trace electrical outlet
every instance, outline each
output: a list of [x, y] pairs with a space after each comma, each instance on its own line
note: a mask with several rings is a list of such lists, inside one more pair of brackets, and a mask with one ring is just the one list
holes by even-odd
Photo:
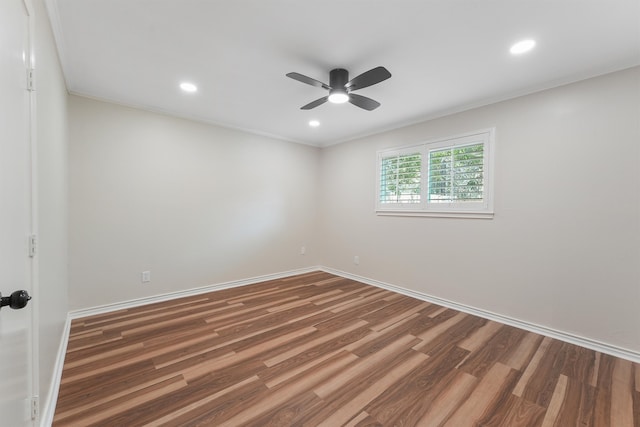
[[360, 257], [356, 255], [356, 257], [355, 255], [353, 261], [355, 265], [359, 265], [360, 259], [358, 258]]
[[141, 274], [141, 282], [143, 283], [147, 283], [151, 281], [151, 275], [150, 271], [143, 271]]
[[306, 247], [305, 246], [301, 246], [300, 253], [300, 255], [305, 255], [306, 251]]

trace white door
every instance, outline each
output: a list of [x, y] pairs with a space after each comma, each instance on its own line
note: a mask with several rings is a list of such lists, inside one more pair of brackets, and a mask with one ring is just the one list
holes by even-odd
[[[0, 292], [4, 298], [14, 291], [23, 289], [31, 293], [31, 263], [28, 241], [32, 226], [31, 219], [30, 96], [27, 87], [27, 71], [30, 59], [29, 38], [29, 16], [23, 0], [0, 0]], [[32, 307], [28, 306], [20, 311], [5, 307], [0, 308], [0, 425], [4, 427], [33, 426], [30, 409], [32, 381]]]

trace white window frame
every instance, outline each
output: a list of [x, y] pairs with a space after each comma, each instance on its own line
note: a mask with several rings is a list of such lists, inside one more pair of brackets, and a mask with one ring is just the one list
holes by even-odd
[[[376, 168], [376, 205], [375, 210], [378, 215], [404, 216], [421, 216], [467, 218], [493, 218], [493, 172], [494, 162], [495, 128], [491, 128], [468, 133], [426, 141], [418, 144], [377, 151]], [[434, 203], [428, 201], [429, 155], [431, 151], [470, 145], [474, 145], [479, 143], [483, 143], [483, 196], [481, 202], [468, 202]], [[400, 155], [408, 155], [414, 153], [421, 153], [421, 186], [420, 203], [384, 203], [380, 202], [381, 186], [381, 169], [383, 159]]]

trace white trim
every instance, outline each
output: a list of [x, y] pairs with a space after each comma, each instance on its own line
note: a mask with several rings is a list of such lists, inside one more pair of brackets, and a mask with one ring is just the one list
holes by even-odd
[[71, 318], [68, 314], [67, 317], [62, 334], [53, 370], [52, 380], [50, 384], [46, 402], [43, 402], [40, 417], [40, 427], [48, 427], [52, 425], [60, 386], [66, 352], [69, 338], [71, 322]]
[[456, 218], [483, 219], [493, 219], [494, 215], [494, 212], [482, 212], [470, 211], [454, 212], [424, 211], [379, 210], [375, 210], [378, 216], [393, 216], [416, 217], [433, 217]]
[[204, 286], [181, 291], [167, 293], [99, 306], [89, 308], [69, 311], [69, 316], [71, 320], [104, 313], [160, 302], [216, 291], [258, 283], [265, 281], [279, 279], [301, 274], [317, 271], [322, 271], [322, 267], [315, 266], [277, 273], [258, 276], [246, 279], [237, 280]]
[[631, 361], [640, 364], [640, 352], [635, 351], [583, 337], [566, 332], [481, 309], [448, 300], [372, 279], [331, 268], [322, 266], [320, 270], [336, 275], [388, 290], [425, 301], [494, 321], [556, 339], [572, 344]]
[[[29, 222], [30, 234], [29, 239], [33, 236], [38, 236], [39, 230], [38, 201], [38, 162], [37, 147], [38, 143], [37, 126], [37, 96], [33, 84], [36, 61], [36, 19], [34, 5], [31, 0], [22, 0], [27, 14], [28, 36], [28, 54], [25, 59], [28, 106], [27, 118], [28, 122], [29, 165], [30, 217]], [[40, 293], [39, 268], [39, 257], [36, 251], [29, 259], [30, 268], [29, 275], [29, 290], [34, 298], [30, 308], [30, 340], [27, 358], [30, 369], [28, 377], [30, 382], [29, 386], [31, 421], [29, 425], [36, 426], [40, 416], [38, 407], [34, 413], [33, 406], [33, 401], [39, 402], [40, 394], [40, 309], [42, 304], [39, 298]]]

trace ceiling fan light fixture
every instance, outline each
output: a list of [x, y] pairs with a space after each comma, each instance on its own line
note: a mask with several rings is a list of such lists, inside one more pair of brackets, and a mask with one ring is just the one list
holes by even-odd
[[332, 90], [328, 98], [328, 101], [336, 104], [340, 104], [345, 103], [349, 100], [349, 96], [346, 92], [338, 90]]

